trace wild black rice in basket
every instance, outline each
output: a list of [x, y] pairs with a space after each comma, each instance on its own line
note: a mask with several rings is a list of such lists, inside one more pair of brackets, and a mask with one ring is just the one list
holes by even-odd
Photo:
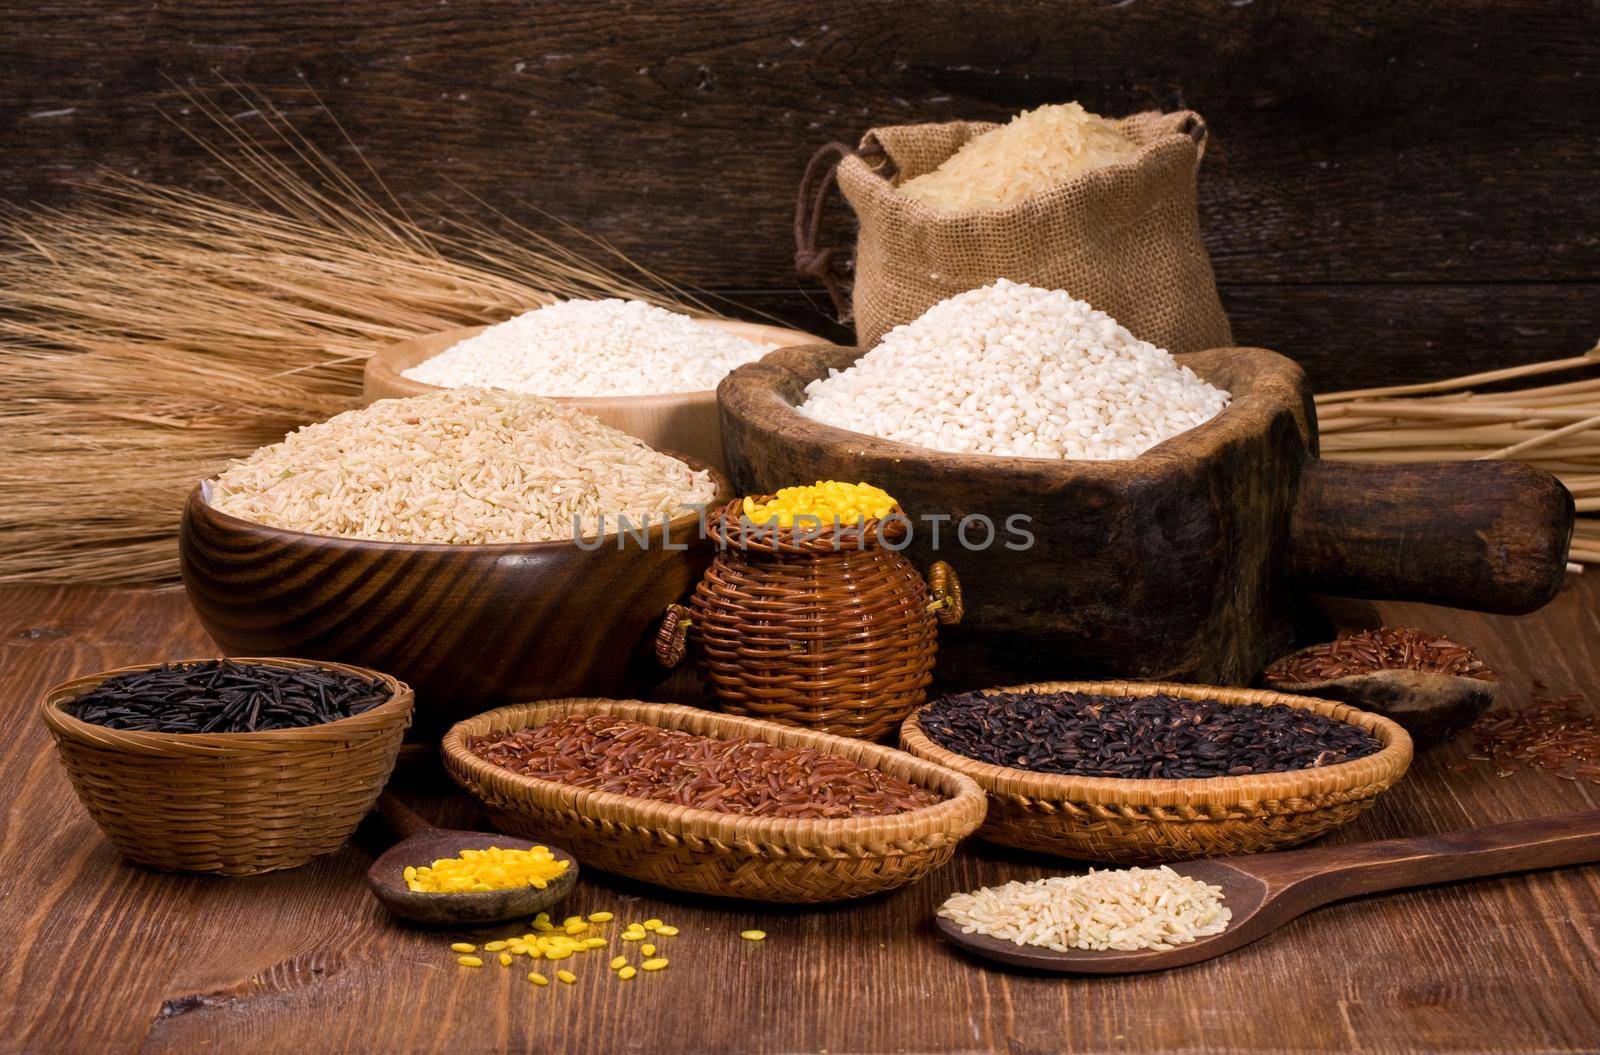
[[893, 815], [938, 803], [938, 795], [842, 757], [806, 748], [780, 747], [748, 736], [724, 740], [604, 715], [572, 715], [537, 727], [471, 741], [467, 748], [487, 761], [517, 773], [580, 787], [741, 815], [807, 819], [823, 819]]
[[1113, 697], [1071, 693], [1004, 692], [949, 695], [933, 701], [918, 717], [924, 733], [945, 749], [987, 763], [1048, 773], [1121, 778], [1197, 778], [1281, 772], [1332, 765], [1377, 753], [1382, 743], [1359, 727], [1286, 705], [1235, 705], [1167, 696]]
[[391, 694], [386, 683], [324, 668], [236, 662], [224, 659], [171, 664], [112, 676], [82, 696], [65, 704], [63, 710], [82, 721], [117, 729], [174, 733], [232, 733], [305, 728], [357, 715], [388, 700]]

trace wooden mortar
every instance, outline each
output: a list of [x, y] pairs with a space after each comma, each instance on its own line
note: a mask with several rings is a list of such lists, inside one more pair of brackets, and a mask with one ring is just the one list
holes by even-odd
[[[941, 453], [823, 425], [798, 413], [806, 383], [853, 364], [861, 349], [816, 345], [781, 349], [730, 374], [717, 391], [729, 466], [738, 493], [758, 493], [821, 478], [863, 480], [887, 489], [914, 518], [948, 514], [937, 549], [920, 523], [907, 553], [917, 565], [945, 559], [966, 582], [969, 619], [941, 641], [941, 683], [951, 689], [1038, 677], [1114, 677], [1245, 685], [1293, 644], [1292, 607], [1297, 594], [1322, 592], [1377, 599], [1406, 599], [1505, 613], [1531, 612], [1551, 599], [1561, 586], [1574, 515], [1572, 496], [1553, 476], [1522, 463], [1494, 461], [1365, 465], [1322, 462], [1317, 456], [1315, 410], [1300, 367], [1264, 348], [1219, 348], [1176, 358], [1232, 395], [1232, 404], [1219, 416], [1130, 460], [1070, 461]], [[952, 537], [954, 524], [973, 514], [989, 517], [999, 537], [987, 550], [965, 549]], [[1031, 548], [1006, 549], [1003, 526], [1011, 515], [1030, 516]]]

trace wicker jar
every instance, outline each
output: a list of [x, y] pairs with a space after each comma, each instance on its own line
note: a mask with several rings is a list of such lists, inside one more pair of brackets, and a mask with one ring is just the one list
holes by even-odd
[[963, 612], [959, 582], [947, 563], [934, 562], [926, 582], [895, 546], [909, 529], [904, 514], [828, 530], [812, 538], [752, 524], [742, 517], [742, 502], [735, 500], [714, 513], [707, 524], [720, 552], [695, 589], [690, 605], [671, 607], [657, 640], [658, 657], [669, 666], [679, 663], [692, 645], [703, 676], [725, 711], [804, 726], [837, 735], [875, 739], [891, 731], [925, 700], [937, 646], [937, 623], [958, 623]]
[[355, 716], [311, 727], [240, 733], [168, 733], [114, 729], [81, 721], [62, 708], [114, 674], [150, 669], [157, 663], [123, 667], [73, 679], [47, 691], [40, 708], [77, 797], [111, 843], [130, 861], [160, 870], [242, 876], [298, 866], [343, 845], [372, 806], [391, 774], [414, 706], [412, 689], [386, 674], [345, 664], [276, 657], [238, 657], [238, 661], [330, 669], [382, 681], [392, 694], [388, 700]]

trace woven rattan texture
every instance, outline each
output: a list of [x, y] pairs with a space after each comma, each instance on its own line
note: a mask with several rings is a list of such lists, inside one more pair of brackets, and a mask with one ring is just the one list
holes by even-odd
[[[547, 701], [500, 708], [456, 724], [442, 742], [445, 764], [453, 778], [483, 803], [497, 829], [521, 836], [543, 839], [571, 851], [583, 864], [678, 890], [770, 902], [815, 903], [867, 896], [912, 882], [948, 860], [958, 842], [982, 824], [985, 796], [973, 781], [934, 764], [882, 746], [783, 725], [673, 705], [585, 698]], [[772, 744], [826, 750], [944, 795], [937, 805], [894, 816], [822, 821], [745, 817], [584, 789], [509, 772], [469, 752], [468, 740], [543, 724], [572, 713], [612, 713], [636, 721], [718, 737], [756, 736]]]
[[[859, 218], [853, 300], [857, 345], [870, 349], [890, 328], [916, 318], [938, 301], [1003, 277], [1048, 289], [1062, 289], [1112, 316], [1138, 337], [1178, 354], [1231, 345], [1231, 334], [1200, 233], [1196, 200], [1196, 179], [1206, 130], [1197, 113], [1183, 112], [1137, 114], [1117, 122], [1120, 130], [1142, 148], [1132, 160], [1083, 173], [1007, 206], [942, 212], [904, 195], [883, 175], [886, 168], [900, 182], [934, 169], [972, 139], [996, 126], [982, 122], [956, 122], [878, 127], [865, 134], [858, 154], [845, 157], [836, 172], [840, 188]], [[868, 161], [881, 152], [892, 164]]]
[[937, 646], [936, 624], [926, 583], [904, 555], [881, 544], [904, 530], [899, 521], [869, 522], [863, 533], [844, 528], [836, 546], [833, 533], [796, 543], [787, 533], [753, 531], [741, 523], [739, 502], [732, 502], [714, 516], [710, 531], [723, 547], [699, 583], [691, 599], [691, 633], [702, 675], [726, 711], [801, 725], [834, 734], [872, 739], [885, 735], [925, 700]]
[[272, 658], [239, 661], [329, 668], [384, 681], [392, 691], [391, 699], [360, 715], [305, 729], [225, 734], [172, 734], [118, 730], [79, 721], [60, 708], [112, 675], [146, 669], [153, 665], [126, 667], [74, 679], [49, 690], [40, 707], [77, 796], [109, 840], [128, 860], [161, 870], [244, 875], [294, 867], [342, 846], [371, 807], [391, 774], [413, 709], [413, 694], [408, 686], [378, 672], [339, 664]]
[[989, 795], [988, 819], [979, 835], [993, 842], [1075, 858], [1118, 863], [1136, 863], [1262, 852], [1308, 841], [1344, 824], [1368, 807], [1403, 775], [1412, 758], [1412, 741], [1402, 728], [1388, 719], [1333, 702], [1258, 690], [1139, 682], [1057, 682], [1016, 686], [989, 691], [1083, 692], [1111, 696], [1167, 695], [1235, 704], [1281, 703], [1302, 708], [1365, 728], [1384, 745], [1378, 753], [1357, 760], [1313, 770], [1245, 776], [1179, 780], [1142, 780], [1065, 776], [990, 765], [944, 750], [924, 734], [914, 714], [902, 724], [900, 745], [909, 752], [973, 777]]

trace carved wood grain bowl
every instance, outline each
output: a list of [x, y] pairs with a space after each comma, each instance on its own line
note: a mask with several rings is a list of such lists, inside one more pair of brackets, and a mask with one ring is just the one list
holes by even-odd
[[822, 425], [797, 412], [806, 383], [854, 363], [861, 350], [823, 345], [779, 350], [728, 375], [718, 392], [732, 476], [739, 493], [756, 493], [815, 478], [863, 479], [890, 491], [911, 517], [985, 515], [999, 527], [1014, 513], [1030, 517], [1031, 549], [961, 549], [946, 524], [937, 550], [922, 529], [905, 552], [919, 566], [939, 558], [951, 564], [967, 586], [968, 619], [941, 639], [939, 682], [945, 688], [978, 687], [1027, 677], [1116, 677], [1247, 685], [1269, 661], [1293, 646], [1292, 602], [1303, 591], [1425, 601], [1502, 612], [1525, 612], [1545, 604], [1561, 586], [1573, 516], [1572, 496], [1551, 475], [1525, 465], [1502, 462], [1430, 463], [1378, 466], [1324, 463], [1318, 459], [1314, 407], [1300, 367], [1281, 355], [1257, 348], [1219, 348], [1177, 358], [1207, 380], [1230, 391], [1233, 401], [1221, 415], [1130, 460], [1076, 461], [948, 454]]
[[[700, 531], [698, 513], [672, 520], [669, 537], [684, 549], [665, 549], [656, 530], [647, 548], [630, 539], [619, 551], [614, 537], [598, 549], [586, 550], [571, 542], [484, 545], [406, 544], [318, 536], [251, 523], [211, 509], [198, 486], [187, 499], [180, 531], [180, 563], [188, 596], [206, 630], [225, 654], [280, 655], [355, 663], [394, 675], [416, 689], [415, 734], [435, 735], [452, 722], [499, 704], [580, 694], [624, 695], [641, 693], [662, 681], [667, 673], [654, 659], [650, 642], [666, 606], [684, 597], [712, 560], [713, 544]], [[727, 479], [713, 469], [720, 503], [732, 498]], [[698, 469], [705, 463], [677, 455]]]
[[[714, 389], [699, 392], [607, 397], [551, 397], [555, 402], [583, 411], [657, 449], [681, 451], [726, 471]], [[408, 397], [442, 390], [436, 386], [404, 377], [403, 372], [488, 328], [480, 326], [454, 329], [395, 343], [371, 356], [363, 368], [363, 400], [367, 403], [383, 398]], [[816, 343], [817, 337], [793, 329], [732, 320], [707, 320], [708, 325], [749, 340], [779, 348]]]

